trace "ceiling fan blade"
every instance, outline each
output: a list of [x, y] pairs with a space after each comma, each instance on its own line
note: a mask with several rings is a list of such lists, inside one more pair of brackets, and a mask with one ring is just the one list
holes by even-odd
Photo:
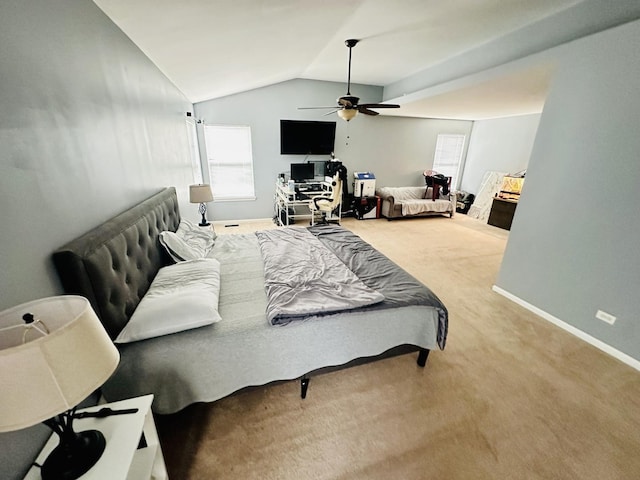
[[363, 105], [359, 105], [359, 107], [370, 108], [377, 108], [375, 109], [384, 108], [400, 108], [400, 105], [394, 104], [361, 104]]
[[337, 99], [337, 106], [327, 107], [299, 107], [299, 109], [332, 109], [332, 111], [322, 115], [325, 116], [338, 112], [340, 117], [347, 121], [351, 120], [357, 112], [367, 115], [376, 116], [380, 113], [372, 109], [379, 109], [400, 108], [400, 105], [379, 103], [359, 104], [359, 97], [352, 96], [350, 92], [351, 78], [352, 48], [360, 41], [356, 39], [349, 39], [344, 42], [349, 51], [347, 85], [347, 94]]
[[313, 107], [298, 107], [298, 109], [334, 109], [339, 108], [334, 105], [334, 106]]
[[375, 115], [379, 115], [379, 112], [376, 112], [372, 110], [367, 109], [365, 106], [361, 105], [357, 107], [357, 109], [358, 111], [363, 114], [375, 116]]

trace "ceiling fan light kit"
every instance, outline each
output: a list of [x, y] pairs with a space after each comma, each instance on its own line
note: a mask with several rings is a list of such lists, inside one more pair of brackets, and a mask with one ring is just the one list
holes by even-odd
[[348, 122], [356, 116], [358, 112], [358, 110], [354, 109], [342, 109], [337, 111], [338, 116], [342, 119]]
[[348, 73], [347, 91], [346, 95], [337, 99], [337, 106], [327, 107], [301, 107], [298, 109], [335, 109], [334, 112], [329, 112], [329, 114], [336, 112], [339, 117], [348, 122], [356, 116], [359, 112], [366, 115], [376, 116], [380, 113], [370, 109], [389, 108], [399, 108], [399, 105], [391, 104], [358, 104], [360, 98], [351, 95], [350, 91], [351, 69], [351, 49], [360, 41], [356, 39], [349, 39], [344, 42], [349, 50]]

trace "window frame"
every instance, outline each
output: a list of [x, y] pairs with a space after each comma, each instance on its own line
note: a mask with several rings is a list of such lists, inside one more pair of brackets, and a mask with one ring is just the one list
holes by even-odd
[[[460, 176], [463, 166], [463, 160], [465, 148], [466, 134], [442, 133], [437, 135], [436, 144], [434, 151], [433, 164], [432, 169], [441, 174], [452, 177], [451, 186], [452, 191], [458, 190], [460, 183]], [[447, 154], [449, 157], [458, 156], [453, 169], [454, 161], [453, 163], [450, 158], [441, 159], [441, 157], [451, 148], [455, 152]], [[437, 164], [440, 159], [441, 165]], [[454, 141], [456, 145], [451, 145]], [[445, 142], [449, 143], [448, 146]], [[456, 170], [453, 172], [450, 170]]]
[[[251, 127], [247, 125], [215, 124], [204, 124], [203, 129], [205, 152], [209, 182], [212, 190], [214, 201], [256, 201], [254, 166], [251, 133]], [[239, 146], [239, 150], [230, 153], [238, 156], [240, 160], [231, 161], [227, 159], [215, 159], [216, 155], [223, 157], [227, 155], [219, 150], [233, 149], [233, 145], [215, 145], [216, 135], [226, 133], [225, 138], [233, 137], [228, 132], [244, 135], [243, 144]], [[240, 175], [245, 181], [233, 183], [230, 171], [234, 171], [233, 175]], [[241, 194], [229, 194], [229, 191], [239, 190]]]

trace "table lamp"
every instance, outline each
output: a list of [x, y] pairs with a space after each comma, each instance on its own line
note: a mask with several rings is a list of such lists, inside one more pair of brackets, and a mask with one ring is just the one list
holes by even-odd
[[69, 295], [45, 298], [16, 306], [0, 313], [0, 383], [2, 390], [0, 397], [0, 432], [18, 430], [43, 422], [59, 436], [59, 443], [40, 468], [43, 480], [73, 480], [87, 472], [100, 458], [105, 448], [106, 442], [103, 434], [96, 430], [74, 432], [72, 425], [77, 405], [102, 385], [116, 369], [120, 355], [85, 297]]
[[200, 203], [199, 212], [202, 216], [202, 221], [198, 224], [201, 226], [206, 226], [210, 225], [206, 218], [206, 203], [214, 200], [213, 199], [212, 192], [209, 184], [199, 184], [197, 185], [192, 185], [189, 187], [190, 191], [190, 203]]

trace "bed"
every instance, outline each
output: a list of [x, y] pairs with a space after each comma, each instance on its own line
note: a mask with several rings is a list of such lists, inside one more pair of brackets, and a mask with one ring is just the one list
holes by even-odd
[[[248, 387], [264, 385], [276, 381], [301, 379], [303, 399], [312, 373], [410, 351], [418, 351], [418, 365], [424, 366], [430, 350], [445, 348], [448, 321], [446, 308], [431, 291], [354, 234], [339, 226], [279, 227], [271, 237], [258, 233], [219, 235], [204, 260], [219, 263], [218, 322], [118, 345], [121, 356], [119, 367], [102, 389], [107, 400], [112, 401], [150, 393], [154, 394], [153, 411], [162, 414], [174, 413], [195, 402], [211, 402]], [[110, 337], [117, 341], [159, 273], [174, 262], [160, 243], [162, 232], [176, 232], [181, 224], [175, 188], [165, 189], [53, 252], [53, 261], [66, 293], [87, 296]], [[304, 236], [303, 243], [320, 242], [349, 268], [360, 268], [361, 281], [382, 298], [344, 310], [325, 312], [304, 312], [291, 318], [273, 313], [270, 291], [284, 282], [267, 276], [268, 269], [290, 254], [265, 251], [265, 244], [288, 243], [289, 233]], [[352, 265], [357, 257], [361, 259], [361, 267]]]

